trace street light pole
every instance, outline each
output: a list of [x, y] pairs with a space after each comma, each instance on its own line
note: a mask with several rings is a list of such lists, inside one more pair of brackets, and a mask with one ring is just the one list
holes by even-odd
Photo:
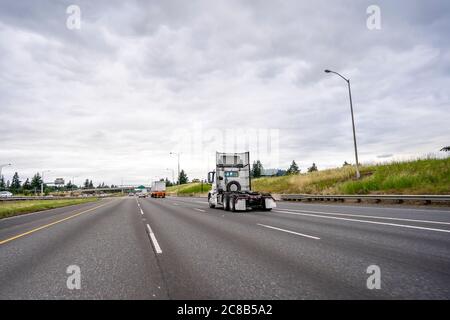
[[11, 163], [7, 163], [9, 164], [1, 164], [0, 167], [0, 179], [2, 176], [2, 168], [4, 167], [11, 166]]
[[50, 170], [44, 170], [46, 171], [42, 171], [42, 176], [41, 191], [41, 196], [44, 196], [44, 190], [43, 192], [44, 188], [43, 190], [44, 184], [44, 173], [46, 172], [50, 172]]
[[179, 182], [180, 178], [180, 153], [172, 152], [170, 152], [171, 156], [173, 154], [177, 155], [178, 161], [178, 175], [177, 184], [179, 184], [180, 180]]
[[333, 73], [339, 76], [347, 82], [349, 94], [350, 106], [351, 115], [352, 123], [353, 136], [356, 165], [356, 179], [359, 179], [360, 177], [359, 164], [357, 147], [356, 136], [353, 108], [351, 90], [350, 79], [347, 79], [337, 72], [329, 70], [325, 70], [325, 73]]

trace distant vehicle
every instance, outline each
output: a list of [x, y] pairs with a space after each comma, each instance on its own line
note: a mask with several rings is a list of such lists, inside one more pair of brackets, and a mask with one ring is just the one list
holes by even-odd
[[151, 193], [151, 197], [154, 198], [165, 198], [166, 194], [166, 182], [164, 181], [154, 181], [152, 182]]
[[129, 193], [128, 196], [134, 196], [134, 193]]
[[147, 194], [143, 192], [139, 192], [141, 193], [138, 193], [138, 198], [146, 198], [147, 196]]
[[208, 182], [212, 184], [212, 188], [208, 195], [208, 201], [210, 208], [221, 206], [227, 211], [245, 211], [249, 210], [260, 209], [269, 211], [276, 207], [276, 203], [273, 197], [268, 193], [251, 192], [250, 165], [249, 152], [241, 153], [220, 153], [216, 152], [216, 170], [208, 173]]
[[8, 198], [13, 196], [14, 195], [10, 192], [6, 191], [0, 191], [0, 198]]

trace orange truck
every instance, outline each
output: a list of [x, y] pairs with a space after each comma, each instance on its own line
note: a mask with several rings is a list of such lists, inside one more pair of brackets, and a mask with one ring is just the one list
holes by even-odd
[[166, 194], [166, 185], [165, 181], [154, 181], [152, 182], [151, 193], [151, 197], [154, 198], [165, 198]]

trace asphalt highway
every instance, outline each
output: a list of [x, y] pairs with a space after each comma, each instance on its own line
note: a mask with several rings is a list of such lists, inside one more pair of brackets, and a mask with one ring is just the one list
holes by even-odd
[[[123, 197], [29, 214], [0, 220], [0, 299], [450, 299], [450, 208], [365, 205], [335, 205], [277, 202], [278, 207], [270, 212], [256, 212], [235, 213], [209, 208], [205, 198], [170, 198], [162, 199]], [[67, 281], [73, 274], [67, 271], [71, 265], [79, 268], [80, 288], [69, 288]], [[368, 278], [373, 276], [374, 265], [379, 271], [379, 288], [368, 288]]]

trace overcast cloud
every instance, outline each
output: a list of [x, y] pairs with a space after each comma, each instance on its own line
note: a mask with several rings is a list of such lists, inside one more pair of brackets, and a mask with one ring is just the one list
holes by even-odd
[[[437, 151], [450, 143], [450, 36], [450, 1], [445, 1], [101, 1], [2, 1], [0, 5], [0, 163], [13, 163], [2, 172], [8, 180], [16, 170], [23, 180], [38, 171], [50, 169], [49, 178], [62, 177], [70, 181], [75, 175], [77, 184], [88, 177], [96, 183], [125, 184], [148, 183], [156, 177], [171, 177], [172, 173], [165, 168], [176, 169], [176, 158], [169, 155], [169, 151], [182, 151], [181, 164], [191, 178], [204, 178], [213, 165], [215, 151], [234, 151], [229, 142], [241, 143], [256, 133], [264, 146], [266, 137], [271, 144], [271, 154], [249, 145], [252, 159], [260, 158], [265, 166], [286, 168], [294, 158], [303, 170], [314, 161], [320, 169], [342, 165], [343, 161], [354, 162], [351, 124], [346, 83], [340, 78], [322, 72], [328, 67], [351, 78], [360, 161], [373, 162], [416, 157]], [[69, 30], [66, 26], [66, 7], [76, 3], [81, 9], [81, 30]], [[368, 30], [366, 8], [373, 3], [381, 7], [381, 30]]]

